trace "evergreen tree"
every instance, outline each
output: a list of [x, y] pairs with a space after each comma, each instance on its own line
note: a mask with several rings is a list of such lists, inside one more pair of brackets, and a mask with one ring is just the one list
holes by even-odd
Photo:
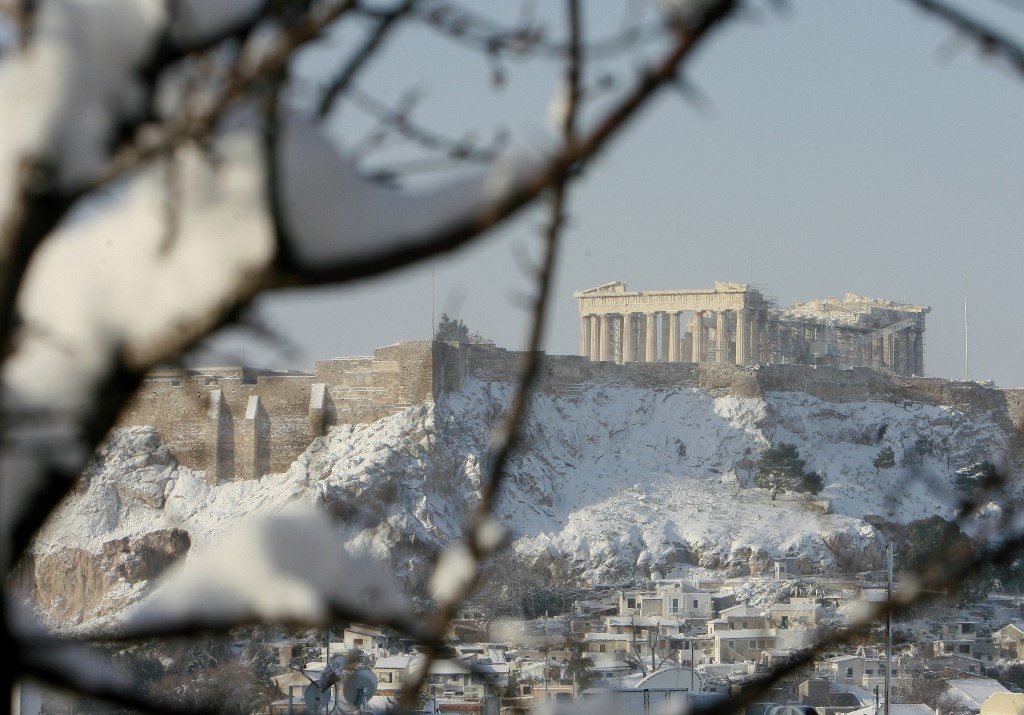
[[932, 444], [930, 439], [924, 436], [919, 436], [915, 441], [913, 448], [915, 453], [919, 456], [919, 463], [923, 465], [923, 460], [924, 456], [932, 451]]
[[470, 343], [470, 335], [469, 330], [465, 323], [460, 319], [450, 319], [446, 313], [443, 313], [437, 327], [434, 337], [436, 341]]
[[781, 443], [769, 447], [763, 452], [758, 463], [755, 485], [771, 490], [771, 497], [774, 501], [779, 491], [809, 492], [816, 495], [823, 488], [824, 480], [820, 474], [806, 471], [806, 462], [801, 458], [795, 445], [787, 443]]
[[447, 314], [443, 313], [435, 331], [434, 340], [442, 342], [454, 342], [474, 344], [492, 344], [494, 342], [482, 337], [478, 332], [472, 332], [462, 319], [451, 319]]
[[1001, 479], [994, 464], [987, 459], [957, 470], [954, 484], [957, 489], [964, 491], [973, 491], [977, 489], [989, 490], [997, 487], [1001, 484]]
[[882, 469], [889, 469], [895, 466], [895, 454], [892, 448], [887, 446], [880, 450], [878, 454], [875, 458], [872, 463], [876, 470], [876, 475]]

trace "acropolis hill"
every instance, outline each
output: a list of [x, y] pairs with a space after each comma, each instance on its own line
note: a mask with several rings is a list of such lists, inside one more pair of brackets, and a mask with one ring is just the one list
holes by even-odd
[[[571, 399], [591, 384], [662, 388], [692, 387], [735, 396], [758, 397], [768, 392], [804, 392], [828, 402], [913, 401], [987, 413], [1015, 436], [1024, 426], [1024, 390], [999, 390], [972, 383], [924, 377], [926, 307], [854, 295], [822, 299], [782, 309], [757, 289], [747, 284], [716, 282], [711, 290], [629, 291], [622, 281], [575, 293], [580, 312], [580, 356], [544, 355], [537, 390]], [[122, 425], [153, 425], [181, 464], [205, 472], [211, 484], [283, 471], [314, 439], [339, 423], [370, 423], [413, 405], [434, 402], [442, 393], [458, 391], [466, 381], [515, 382], [524, 355], [488, 345], [415, 341], [378, 348], [371, 357], [338, 358], [316, 362], [312, 373], [235, 367], [153, 372], [120, 419]]]
[[[147, 378], [120, 420], [122, 425], [153, 425], [182, 465], [205, 471], [210, 483], [255, 477], [284, 470], [316, 438], [337, 424], [372, 422], [416, 404], [433, 402], [446, 392], [459, 390], [466, 381], [514, 382], [524, 354], [485, 345], [416, 341], [376, 349], [372, 357], [341, 358], [317, 362], [312, 373], [282, 372], [242, 367], [155, 372]], [[544, 355], [537, 390], [573, 401], [586, 385], [597, 384], [654, 388], [696, 387], [720, 395], [759, 397], [769, 392], [804, 392], [831, 403], [878, 400], [894, 403], [909, 401], [954, 407], [969, 413], [988, 415], [1014, 436], [1024, 430], [1024, 389], [1006, 390], [944, 379], [900, 376], [867, 367], [843, 369], [829, 366], [783, 365], [742, 366], [723, 362], [629, 362], [595, 361], [583, 356]]]

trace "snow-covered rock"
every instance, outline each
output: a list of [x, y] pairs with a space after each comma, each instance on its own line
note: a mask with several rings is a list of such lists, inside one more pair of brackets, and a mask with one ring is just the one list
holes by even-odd
[[[717, 396], [695, 388], [665, 389], [618, 388], [594, 386], [571, 398], [536, 393], [525, 429], [524, 446], [511, 458], [496, 510], [520, 553], [542, 560], [557, 560], [571, 573], [595, 583], [668, 571], [681, 564], [756, 574], [769, 571], [775, 558], [792, 555], [811, 565], [855, 571], [879, 566], [882, 551], [874, 521], [907, 522], [934, 514], [950, 518], [957, 506], [951, 482], [956, 466], [983, 459], [1003, 463], [1009, 437], [994, 421], [943, 407], [881, 402], [827, 403], [802, 393], [770, 393], [763, 399]], [[316, 504], [337, 519], [340, 539], [350, 551], [389, 561], [396, 574], [422, 584], [442, 548], [459, 538], [486, 474], [487, 456], [500, 415], [512, 399], [512, 385], [469, 380], [461, 391], [443, 396], [436, 405], [418, 405], [369, 425], [341, 425], [314, 441], [286, 473], [210, 486], [201, 474], [177, 466], [152, 429], [134, 428], [114, 433], [83, 477], [82, 486], [53, 517], [34, 545], [35, 558], [70, 558], [71, 548], [97, 555], [118, 538], [127, 551], [147, 534], [174, 528], [188, 533], [190, 557], [217, 543], [227, 529], [252, 513], [277, 511], [294, 501]], [[795, 443], [809, 468], [824, 475], [825, 488], [817, 500], [785, 492], [774, 499], [752, 483], [759, 450], [778, 442]], [[885, 445], [897, 455], [897, 467], [877, 471], [872, 460]], [[127, 600], [122, 596], [99, 608], [90, 595], [88, 613], [104, 613]], [[73, 609], [49, 607], [50, 618], [74, 623]], [[141, 593], [153, 574], [148, 572], [123, 581]], [[36, 573], [36, 593], [55, 586]], [[930, 446], [924, 455], [913, 449], [922, 436]]]

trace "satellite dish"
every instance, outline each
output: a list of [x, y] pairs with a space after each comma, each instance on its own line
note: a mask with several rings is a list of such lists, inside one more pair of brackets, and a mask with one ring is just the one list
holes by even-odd
[[371, 697], [375, 694], [378, 682], [377, 677], [370, 669], [361, 669], [355, 671], [348, 677], [343, 686], [344, 699], [357, 708], [363, 709]]
[[304, 690], [304, 700], [305, 708], [308, 713], [317, 713], [324, 709], [328, 706], [329, 696], [329, 690], [320, 690], [319, 686], [315, 682], [311, 682]]

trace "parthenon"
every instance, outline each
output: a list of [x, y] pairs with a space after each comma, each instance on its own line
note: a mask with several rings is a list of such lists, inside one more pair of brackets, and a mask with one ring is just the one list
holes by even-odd
[[[847, 293], [844, 298], [826, 298], [782, 309], [755, 288], [743, 283], [715, 282], [713, 290], [628, 291], [625, 283], [613, 282], [573, 294], [579, 301], [581, 323], [580, 354], [593, 361], [636, 362], [713, 362], [743, 365], [766, 364], [818, 364], [842, 368], [868, 367], [898, 375], [924, 375], [924, 328], [928, 306], [905, 304]], [[688, 314], [685, 332], [680, 331], [682, 315]]]

